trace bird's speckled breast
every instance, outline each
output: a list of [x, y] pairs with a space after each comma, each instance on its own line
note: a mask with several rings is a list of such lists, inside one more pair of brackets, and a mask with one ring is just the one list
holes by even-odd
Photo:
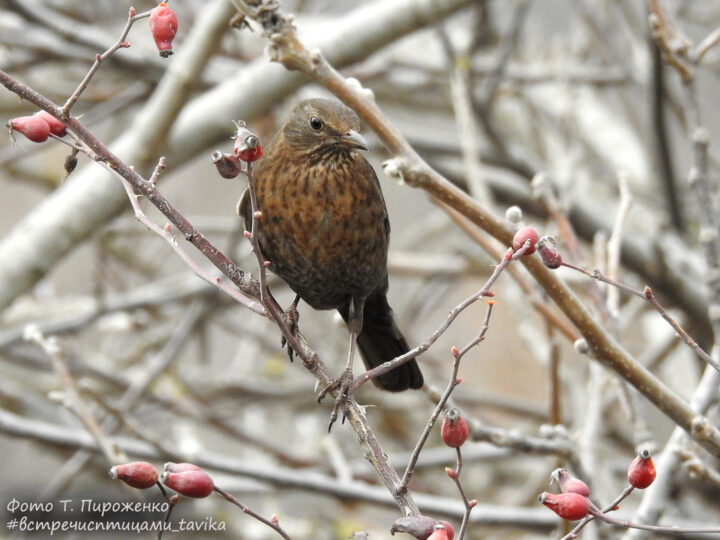
[[273, 263], [270, 268], [279, 275], [307, 302], [316, 309], [336, 308], [348, 301], [349, 297], [364, 297], [380, 287], [385, 280], [389, 231], [386, 209], [378, 181], [372, 168], [363, 157], [354, 152], [321, 160], [305, 168], [297, 175], [289, 175], [284, 163], [279, 160], [266, 161], [267, 166], [259, 169], [256, 178], [258, 205], [263, 213], [260, 228], [260, 241], [265, 257]]

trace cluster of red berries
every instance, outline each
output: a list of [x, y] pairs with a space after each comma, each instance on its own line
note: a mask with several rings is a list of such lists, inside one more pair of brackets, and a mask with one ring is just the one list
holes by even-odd
[[113, 479], [118, 479], [130, 486], [139, 489], [147, 489], [157, 484], [159, 480], [165, 485], [182, 495], [194, 498], [203, 498], [209, 496], [214, 491], [214, 483], [210, 476], [198, 466], [191, 463], [175, 463], [169, 462], [165, 464], [163, 472], [160, 476], [154, 466], [147, 462], [139, 461], [113, 466], [109, 471], [109, 476]]
[[535, 229], [531, 227], [523, 227], [517, 231], [513, 238], [512, 245], [513, 250], [517, 251], [523, 247], [526, 242], [530, 242], [528, 248], [524, 255], [530, 255], [537, 250], [544, 265], [551, 269], [556, 269], [562, 265], [562, 256], [555, 247], [555, 242], [553, 238], [549, 236], [540, 237]]
[[225, 178], [231, 179], [236, 177], [242, 170], [242, 163], [250, 163], [255, 161], [263, 155], [262, 148], [258, 137], [251, 132], [245, 127], [244, 122], [236, 123], [236, 132], [233, 138], [235, 140], [232, 154], [215, 151], [212, 156], [212, 159], [215, 164], [219, 174]]
[[[551, 474], [553, 479], [558, 485], [562, 493], [556, 494], [545, 492], [539, 496], [539, 501], [564, 519], [572, 521], [583, 519], [593, 510], [597, 512], [597, 508], [589, 501], [590, 490], [586, 483], [579, 479], [574, 477], [564, 469], [558, 469]], [[650, 486], [656, 478], [656, 470], [649, 451], [643, 450], [631, 461], [627, 472], [628, 482], [633, 488], [644, 489]]]
[[67, 132], [65, 124], [44, 110], [41, 110], [30, 116], [26, 116], [15, 118], [7, 122], [6, 126], [10, 129], [10, 133], [18, 132], [24, 135], [28, 140], [39, 143], [46, 141], [51, 134], [57, 137], [61, 137], [65, 136]]

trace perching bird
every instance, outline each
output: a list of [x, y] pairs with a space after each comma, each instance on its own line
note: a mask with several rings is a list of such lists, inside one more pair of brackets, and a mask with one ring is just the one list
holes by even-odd
[[[337, 309], [346, 322], [368, 369], [408, 352], [408, 345], [397, 326], [386, 296], [388, 288], [387, 259], [390, 228], [386, 206], [378, 179], [373, 169], [359, 151], [367, 149], [367, 143], [359, 133], [359, 119], [352, 110], [338, 102], [324, 99], [310, 99], [300, 103], [274, 138], [253, 170], [258, 209], [263, 213], [259, 223], [259, 245], [270, 269], [284, 279], [297, 295], [316, 310]], [[395, 392], [423, 387], [423, 377], [414, 359], [375, 379], [380, 388]], [[238, 211], [250, 231], [252, 214], [250, 199], [246, 190], [238, 205]], [[350, 357], [344, 379], [352, 381], [352, 366]]]

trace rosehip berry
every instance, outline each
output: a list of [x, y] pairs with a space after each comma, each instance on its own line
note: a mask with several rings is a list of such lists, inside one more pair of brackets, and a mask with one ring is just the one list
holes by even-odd
[[67, 132], [66, 129], [66, 125], [46, 111], [40, 110], [33, 115], [40, 118], [47, 122], [51, 133], [59, 137], [65, 136]]
[[652, 459], [648, 450], [644, 448], [633, 460], [629, 466], [628, 471], [628, 482], [634, 487], [640, 489], [644, 489], [650, 486], [656, 478], [656, 470]]
[[237, 155], [240, 160], [247, 162], [253, 162], [260, 158], [263, 154], [261, 145], [257, 144], [259, 145], [254, 148], [247, 148], [238, 152]]
[[537, 250], [544, 265], [551, 269], [555, 269], [561, 266], [563, 261], [560, 252], [556, 249], [554, 240], [550, 237], [545, 237], [541, 238], [537, 245]]
[[444, 526], [443, 523], [437, 523], [434, 528], [433, 532], [426, 540], [451, 540], [451, 538]]
[[457, 409], [451, 408], [446, 411], [441, 428], [441, 435], [443, 440], [446, 445], [452, 448], [460, 447], [466, 440], [468, 436], [468, 427], [466, 422]]
[[556, 482], [563, 493], [576, 493], [585, 497], [589, 497], [590, 494], [590, 490], [587, 484], [581, 480], [571, 475], [566, 469], [559, 468], [552, 472], [552, 479]]
[[50, 133], [50, 128], [47, 122], [43, 119], [37, 116], [25, 116], [12, 119], [7, 124], [11, 131], [18, 131], [31, 141], [36, 142], [42, 142], [46, 141]]
[[173, 54], [172, 46], [172, 42], [178, 30], [178, 19], [174, 12], [165, 2], [161, 2], [158, 6], [153, 9], [150, 16], [150, 29], [158, 50], [161, 57], [168, 57]]
[[161, 480], [164, 484], [180, 494], [194, 498], [202, 498], [206, 497], [212, 493], [214, 489], [214, 484], [210, 476], [201, 470], [189, 470], [176, 473], [166, 471], [161, 474]]
[[130, 486], [139, 489], [146, 489], [155, 485], [158, 480], [158, 474], [154, 466], [147, 462], [132, 462], [130, 463], [113, 466], [108, 473], [113, 480], [118, 479]]
[[233, 154], [222, 154], [219, 150], [213, 153], [212, 158], [218, 172], [223, 178], [231, 179], [236, 177], [242, 170], [239, 158]]
[[528, 249], [525, 253], [525, 255], [529, 255], [535, 252], [535, 246], [539, 239], [539, 236], [536, 230], [531, 227], [524, 227], [517, 231], [513, 238], [512, 245], [514, 251], [517, 251], [522, 248], [527, 240], [530, 240], [530, 244]]
[[260, 158], [263, 154], [259, 138], [247, 129], [243, 123], [239, 123], [237, 126], [237, 130], [235, 135], [234, 152], [239, 159], [246, 162], [253, 162]]
[[540, 502], [552, 510], [563, 519], [574, 521], [584, 518], [589, 513], [590, 503], [588, 498], [576, 493], [567, 493], [555, 494], [544, 492], [539, 497]]
[[193, 470], [202, 471], [202, 468], [192, 463], [180, 463], [168, 462], [164, 464], [164, 471], [175, 473], [183, 472]]
[[440, 521], [439, 523], [443, 525], [447, 534], [448, 538], [448, 540], [453, 540], [454, 536], [454, 529], [452, 525], [449, 522], [445, 521]]

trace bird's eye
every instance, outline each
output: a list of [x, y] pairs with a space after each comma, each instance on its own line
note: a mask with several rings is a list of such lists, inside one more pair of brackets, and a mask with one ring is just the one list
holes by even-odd
[[322, 128], [323, 124], [321, 120], [318, 117], [314, 116], [310, 118], [310, 125], [313, 130], [319, 130]]

